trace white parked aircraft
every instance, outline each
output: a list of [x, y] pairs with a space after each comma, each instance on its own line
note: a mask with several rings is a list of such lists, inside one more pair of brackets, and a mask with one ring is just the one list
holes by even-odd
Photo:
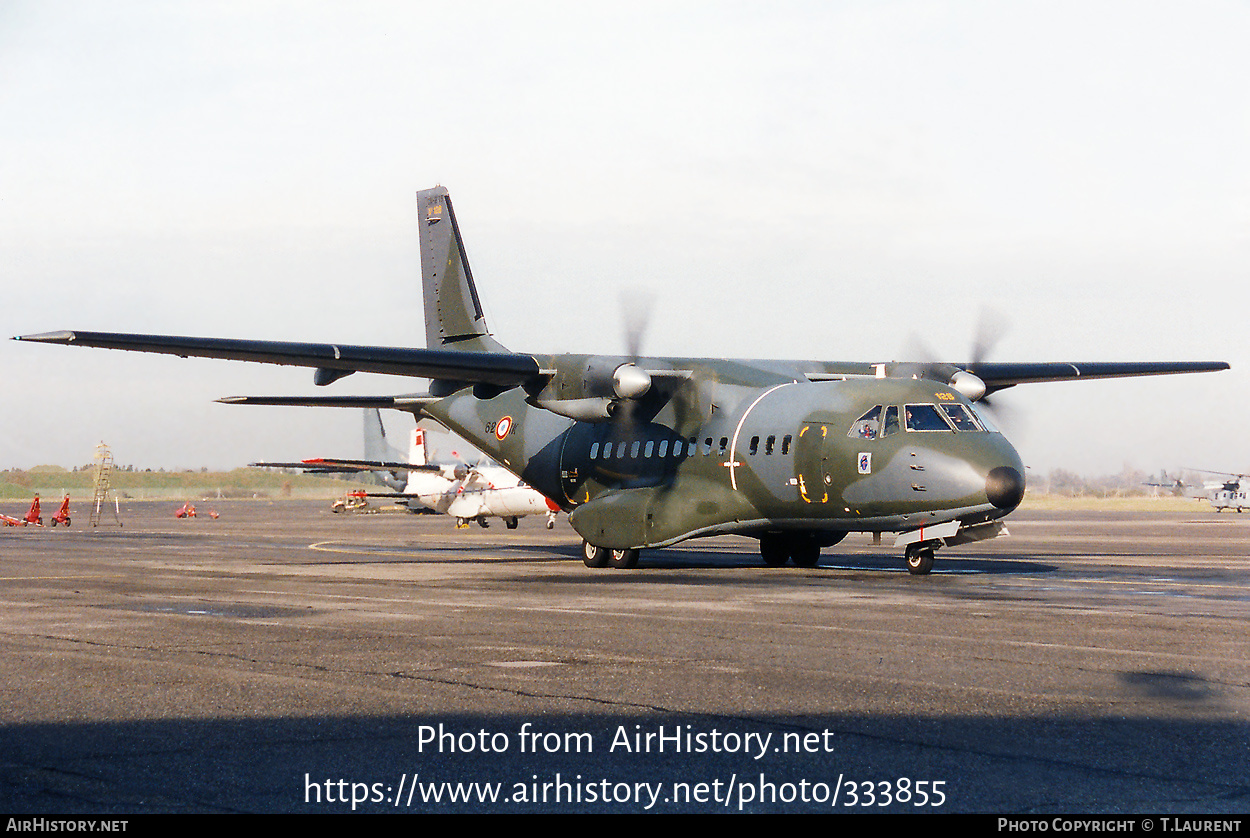
[[[457, 518], [457, 527], [463, 527], [473, 520], [485, 528], [489, 517], [501, 517], [509, 529], [517, 528], [519, 517], [537, 514], [546, 514], [548, 530], [554, 528], [559, 507], [506, 469], [493, 465], [468, 466], [462, 463], [439, 465], [439, 472], [412, 469], [402, 493], [370, 493], [370, 497], [391, 497], [406, 500], [410, 507], [414, 503]], [[412, 430], [409, 461], [413, 466], [427, 466], [429, 460], [426, 449], [425, 431], [419, 427]]]
[[467, 465], [463, 462], [433, 463], [427, 448], [427, 431], [419, 426], [412, 430], [407, 461], [388, 459], [398, 453], [386, 443], [385, 430], [377, 410], [367, 408], [364, 419], [366, 460], [316, 458], [294, 463], [263, 462], [251, 464], [260, 467], [300, 468], [311, 473], [372, 472], [393, 492], [366, 492], [367, 497], [392, 498], [416, 511], [430, 510], [455, 517], [461, 529], [473, 521], [486, 528], [490, 517], [502, 518], [509, 529], [517, 528], [521, 516], [546, 514], [548, 529], [553, 529], [559, 507], [506, 469], [492, 464]]

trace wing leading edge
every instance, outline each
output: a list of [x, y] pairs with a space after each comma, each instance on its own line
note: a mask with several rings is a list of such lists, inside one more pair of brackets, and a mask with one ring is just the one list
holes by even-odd
[[1220, 371], [1230, 369], [1228, 362], [1201, 361], [1196, 362], [1076, 362], [1024, 363], [976, 363], [958, 366], [978, 377], [984, 382], [989, 393], [1026, 383], [1054, 382], [1087, 379], [1100, 379]]
[[[203, 357], [315, 368], [319, 370], [319, 383], [325, 383], [353, 372], [367, 372], [512, 387], [540, 378], [541, 373], [538, 363], [532, 356], [514, 353], [268, 341], [77, 331], [59, 331], [16, 337], [17, 340], [146, 352], [191, 357]], [[320, 370], [338, 372], [327, 376], [324, 382], [320, 380]]]

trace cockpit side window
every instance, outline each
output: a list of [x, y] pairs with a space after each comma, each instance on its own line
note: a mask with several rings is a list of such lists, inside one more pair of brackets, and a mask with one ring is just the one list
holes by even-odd
[[974, 415], [986, 432], [999, 433], [999, 429], [987, 418], [986, 411], [979, 409], [976, 404], [972, 404], [971, 408]]
[[856, 421], [848, 432], [848, 437], [862, 439], [876, 439], [880, 434], [880, 419], [882, 409], [881, 405], [876, 405], [868, 411]]
[[955, 403], [944, 403], [939, 406], [958, 431], [978, 431], [982, 430], [971, 413], [963, 404]]
[[909, 404], [904, 406], [905, 426], [907, 431], [952, 431], [951, 427], [942, 416], [934, 404]]
[[882, 432], [882, 436], [888, 436], [900, 430], [898, 406], [890, 406], [886, 408], [884, 424]]

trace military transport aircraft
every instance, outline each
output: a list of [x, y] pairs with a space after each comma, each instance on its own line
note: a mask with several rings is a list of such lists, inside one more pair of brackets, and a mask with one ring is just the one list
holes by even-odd
[[[765, 564], [814, 566], [822, 548], [837, 544], [848, 532], [895, 533], [911, 574], [929, 573], [937, 547], [993, 537], [1024, 496], [1025, 478], [1020, 456], [975, 403], [998, 391], [1023, 383], [1224, 370], [1225, 362], [1094, 363], [864, 363], [516, 353], [503, 348], [489, 333], [447, 190], [439, 186], [417, 194], [427, 339], [424, 349], [65, 331], [22, 336], [21, 340], [312, 367], [318, 386], [359, 371], [432, 379], [428, 395], [319, 400], [323, 404], [397, 408], [428, 417], [455, 431], [569, 512], [571, 524], [584, 540], [584, 562], [591, 567], [633, 567], [640, 548], [670, 545], [692, 537], [734, 533], [757, 537]], [[239, 397], [231, 403], [279, 403]]]

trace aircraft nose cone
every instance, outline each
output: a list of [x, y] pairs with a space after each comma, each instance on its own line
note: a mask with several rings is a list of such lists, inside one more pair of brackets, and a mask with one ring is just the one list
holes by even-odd
[[1012, 467], [1000, 466], [991, 470], [986, 479], [986, 494], [988, 499], [995, 507], [1006, 510], [1011, 510], [1019, 505], [1024, 495], [1025, 487], [1024, 478], [1018, 470]]

